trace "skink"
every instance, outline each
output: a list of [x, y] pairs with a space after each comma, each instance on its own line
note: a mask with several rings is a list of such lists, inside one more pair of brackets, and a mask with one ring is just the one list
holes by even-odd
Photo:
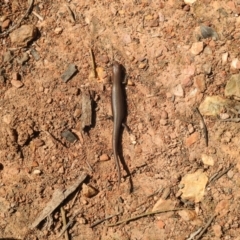
[[119, 158], [118, 149], [120, 134], [121, 125], [122, 125], [125, 115], [125, 106], [123, 90], [123, 83], [122, 85], [123, 79], [123, 74], [121, 65], [117, 62], [115, 61], [113, 64], [113, 75], [112, 79], [113, 83], [112, 88], [112, 103], [113, 123], [112, 146], [113, 150], [114, 158], [117, 168], [118, 174], [118, 186], [120, 185], [121, 177], [120, 162]]

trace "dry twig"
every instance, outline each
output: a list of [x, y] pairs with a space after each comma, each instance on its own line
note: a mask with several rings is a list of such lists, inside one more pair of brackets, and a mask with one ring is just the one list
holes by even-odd
[[67, 190], [63, 191], [58, 189], [53, 193], [52, 199], [48, 202], [46, 206], [38, 217], [32, 224], [30, 227], [30, 229], [32, 229], [38, 226], [38, 224], [55, 210], [69, 195], [75, 191], [82, 182], [86, 179], [87, 175], [85, 172], [82, 172], [78, 179], [75, 182], [75, 183], [68, 187]]
[[162, 213], [168, 212], [175, 211], [185, 210], [187, 208], [175, 208], [177, 209], [161, 210], [160, 210], [152, 212], [148, 212], [143, 214], [137, 215], [137, 216], [122, 220], [116, 223], [108, 225], [108, 227], [111, 227], [119, 225], [123, 223], [131, 221], [144, 217], [157, 214]]
[[97, 77], [96, 68], [95, 58], [93, 52], [94, 51], [90, 48], [89, 50], [91, 59], [91, 66], [92, 68], [91, 73], [95, 79]]
[[[63, 228], [66, 228], [67, 223], [66, 222], [66, 218], [65, 209], [64, 211], [63, 207], [61, 207], [61, 212], [63, 224]], [[65, 239], [68, 240], [69, 240], [69, 236], [67, 230], [65, 232]]]
[[43, 18], [43, 17], [36, 12], [34, 11], [31, 12], [41, 21], [45, 20]]
[[73, 23], [77, 22], [76, 21], [75, 15], [71, 8], [66, 4], [65, 5], [68, 11], [70, 16]]
[[97, 221], [90, 226], [92, 228], [105, 221], [112, 218], [113, 217], [114, 217], [120, 214], [121, 213], [118, 213], [107, 217], [103, 219], [101, 219]]
[[203, 229], [200, 233], [196, 238], [195, 240], [199, 240], [205, 232], [212, 222], [216, 216], [217, 215], [213, 215], [208, 221], [207, 223]]
[[78, 211], [77, 211], [73, 217], [71, 219], [66, 225], [66, 227], [65, 225], [59, 234], [58, 237], [59, 239], [65, 231], [69, 228], [74, 221], [75, 218], [80, 214], [81, 210], [80, 210]]
[[226, 169], [220, 172], [218, 172], [218, 173], [213, 175], [210, 179], [208, 185], [213, 182], [214, 182], [220, 178], [230, 170], [234, 165], [229, 164], [231, 165]]
[[233, 122], [237, 123], [240, 122], [240, 118], [229, 118], [227, 119], [220, 119], [221, 122]]
[[188, 240], [194, 240], [194, 237], [198, 235], [202, 230], [204, 228], [200, 227], [198, 230], [190, 234], [189, 238], [185, 239]]
[[201, 120], [201, 122], [203, 126], [203, 134], [205, 139], [206, 147], [208, 146], [208, 131], [206, 125], [204, 121], [204, 119], [198, 108], [196, 108], [196, 112], [197, 112]]

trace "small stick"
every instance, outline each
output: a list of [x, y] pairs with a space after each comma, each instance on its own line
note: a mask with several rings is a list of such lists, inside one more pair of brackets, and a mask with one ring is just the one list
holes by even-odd
[[212, 182], [214, 182], [220, 178], [230, 170], [234, 165], [230, 165], [229, 167], [221, 172], [220, 172], [216, 175], [217, 174], [212, 175], [214, 176], [210, 178], [209, 183], [210, 184]]
[[90, 48], [89, 50], [91, 58], [91, 62], [92, 68], [93, 77], [96, 78], [97, 76], [96, 69], [95, 58], [93, 52], [94, 51]]
[[33, 11], [31, 12], [41, 21], [43, 21], [44, 20], [42, 16], [40, 16], [37, 12]]
[[208, 144], [208, 131], [206, 125], [204, 121], [204, 119], [198, 108], [196, 108], [196, 111], [200, 117], [203, 127], [203, 132], [205, 140], [206, 146], [207, 148]]
[[73, 12], [70, 7], [66, 4], [64, 5], [66, 6], [69, 13], [73, 22], [74, 24], [76, 20], [75, 17], [75, 16]]
[[75, 202], [77, 197], [79, 194], [80, 190], [78, 190], [75, 195], [72, 201], [72, 203], [70, 207], [72, 208]]
[[29, 5], [25, 13], [22, 18], [21, 17], [18, 23], [17, 23], [13, 26], [4, 32], [0, 34], [0, 38], [4, 37], [6, 36], [14, 30], [19, 27], [24, 18], [25, 18], [29, 15], [31, 10], [34, 3], [34, 0], [30, 0], [28, 1]]
[[198, 230], [190, 234], [189, 238], [185, 239], [188, 240], [194, 240], [194, 237], [198, 235], [202, 230], [204, 228], [200, 227]]
[[229, 118], [227, 119], [220, 119], [221, 122], [233, 122], [237, 123], [240, 122], [240, 118]]
[[111, 218], [119, 215], [121, 213], [116, 213], [118, 214], [111, 215], [103, 219], [101, 219], [97, 221], [90, 226], [90, 228], [92, 228], [105, 221], [111, 219]]
[[177, 209], [161, 210], [156, 211], [152, 212], [149, 212], [142, 214], [126, 219], [125, 219], [114, 224], [107, 225], [109, 226], [107, 227], [111, 227], [119, 225], [125, 222], [127, 222], [135, 220], [146, 216], [153, 215], [160, 213], [162, 213], [174, 211], [184, 210], [187, 208], [175, 208]]
[[80, 214], [81, 210], [80, 210], [78, 211], [77, 211], [73, 217], [71, 219], [61, 231], [58, 236], [59, 239], [65, 231], [69, 228], [69, 225], [70, 227], [73, 222], [76, 216]]
[[208, 221], [206, 225], [200, 233], [196, 238], [195, 240], [199, 240], [205, 232], [212, 222], [216, 216], [217, 215], [213, 215]]
[[[63, 207], [59, 208], [61, 209], [61, 212], [63, 224], [63, 228], [66, 228], [67, 223], [66, 222], [66, 218], [65, 209], [64, 211]], [[69, 240], [69, 237], [67, 229], [65, 232], [65, 239], [68, 240]]]

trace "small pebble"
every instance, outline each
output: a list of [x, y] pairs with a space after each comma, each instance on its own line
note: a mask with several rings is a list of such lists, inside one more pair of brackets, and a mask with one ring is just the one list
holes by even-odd
[[234, 174], [235, 173], [231, 170], [230, 169], [227, 173], [228, 178], [231, 179], [233, 178]]
[[33, 48], [33, 50], [32, 48], [30, 52], [33, 57], [36, 61], [40, 60], [40, 56], [38, 52]]
[[183, 1], [187, 4], [192, 4], [197, 1], [195, 0], [185, 0]]
[[40, 175], [41, 173], [41, 171], [36, 169], [33, 171], [34, 176], [35, 175]]
[[77, 110], [76, 108], [73, 114], [74, 118], [76, 118], [80, 117], [82, 112], [81, 109], [77, 108]]
[[208, 55], [212, 55], [212, 49], [208, 46], [205, 47], [203, 53], [204, 51], [204, 54]]
[[129, 80], [127, 82], [128, 87], [129, 86], [134, 86], [135, 85], [133, 81]]
[[204, 92], [206, 89], [205, 75], [203, 74], [201, 74], [194, 77], [194, 85], [200, 92]]
[[8, 28], [11, 22], [11, 20], [10, 19], [6, 19], [2, 24], [1, 26], [3, 31], [4, 30]]
[[37, 161], [33, 161], [31, 165], [31, 167], [38, 167], [39, 165]]
[[109, 62], [109, 57], [106, 55], [102, 55], [101, 58], [102, 62], [106, 64]]
[[206, 75], [207, 75], [211, 74], [212, 70], [212, 67], [210, 63], [205, 63], [202, 67], [203, 70]]
[[161, 119], [168, 119], [168, 114], [164, 109], [161, 113]]
[[194, 132], [194, 133], [190, 135], [190, 136], [186, 138], [186, 146], [188, 147], [192, 145], [193, 144], [198, 141], [199, 137], [199, 133], [198, 132]]
[[7, 52], [3, 54], [3, 62], [10, 62], [12, 60], [13, 56], [11, 52], [9, 51], [7, 51]]
[[63, 137], [68, 141], [72, 143], [78, 140], [79, 139], [75, 136], [76, 135], [71, 132], [72, 131], [67, 130], [64, 130], [61, 134], [62, 138]]
[[20, 76], [17, 72], [13, 72], [15, 73], [12, 73], [12, 80], [20, 80]]
[[11, 83], [14, 87], [19, 88], [21, 88], [24, 84], [20, 81], [16, 80], [12, 80]]
[[147, 66], [147, 64], [143, 62], [139, 64], [138, 67], [138, 68], [143, 69]]
[[158, 27], [159, 25], [159, 19], [157, 18], [151, 21], [153, 22], [150, 23], [150, 27]]
[[190, 12], [190, 6], [188, 4], [184, 6], [183, 9], [183, 10], [188, 12], [189, 10]]
[[230, 115], [226, 113], [220, 113], [220, 119], [224, 120], [230, 118]]
[[228, 53], [226, 52], [227, 53], [223, 53], [222, 56], [222, 65], [225, 65], [227, 62], [228, 57]]
[[78, 223], [81, 224], [86, 224], [87, 223], [86, 219], [82, 217], [78, 217], [77, 220]]
[[4, 15], [0, 17], [0, 22], [4, 22], [7, 18], [7, 17], [8, 16]]
[[72, 78], [75, 73], [77, 72], [77, 68], [75, 64], [71, 63], [72, 64], [69, 64], [67, 68], [61, 76], [61, 78], [65, 83]]
[[201, 157], [202, 162], [206, 165], [209, 166], [213, 166], [214, 165], [214, 161], [213, 157], [205, 154], [202, 154]]
[[157, 225], [160, 229], [164, 229], [164, 228], [166, 224], [161, 220], [160, 219], [157, 223]]
[[134, 145], [137, 143], [136, 138], [136, 136], [132, 134], [130, 134], [129, 138], [130, 136], [130, 142]]
[[48, 104], [51, 104], [53, 100], [52, 98], [49, 98], [47, 101]]
[[189, 124], [188, 126], [188, 130], [190, 134], [194, 132], [194, 129], [192, 124]]
[[180, 97], [184, 97], [184, 91], [181, 84], [179, 84], [175, 86], [172, 90], [172, 92], [175, 96]]
[[212, 39], [217, 40], [219, 38], [217, 33], [210, 27], [202, 25], [201, 27], [200, 25], [201, 34], [203, 38], [207, 38], [212, 37]]
[[231, 63], [231, 68], [234, 69], [240, 69], [240, 60], [239, 62], [238, 58], [234, 58]]
[[62, 174], [66, 171], [64, 171], [64, 167], [62, 166], [58, 169], [58, 173]]
[[204, 47], [203, 42], [196, 42], [192, 44], [192, 46], [190, 50], [193, 55], [198, 55], [202, 52]]
[[106, 161], [110, 159], [108, 155], [106, 154], [102, 154], [99, 158], [100, 161]]
[[5, 115], [4, 115], [2, 119], [4, 123], [6, 123], [8, 125], [11, 123], [13, 118], [11, 114], [7, 114]]
[[96, 195], [98, 192], [96, 189], [89, 185], [87, 185], [84, 183], [83, 182], [82, 188], [82, 192], [85, 197], [90, 198]]
[[22, 65], [30, 59], [29, 55], [27, 54], [29, 53], [24, 52], [22, 56], [23, 57], [19, 59], [18, 57], [17, 62], [21, 65]]
[[58, 27], [54, 29], [54, 31], [57, 35], [58, 34], [62, 33], [63, 29], [60, 27]]
[[160, 119], [160, 125], [164, 126], [168, 124], [168, 121], [165, 119]]
[[216, 148], [212, 147], [209, 147], [208, 149], [208, 153], [211, 154], [216, 154]]

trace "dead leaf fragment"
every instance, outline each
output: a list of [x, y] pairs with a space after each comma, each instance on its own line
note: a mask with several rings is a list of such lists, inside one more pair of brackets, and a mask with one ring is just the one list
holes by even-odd
[[184, 221], [189, 221], [195, 219], [196, 217], [197, 216], [195, 211], [191, 210], [184, 210], [186, 209], [179, 211], [178, 213]]
[[184, 92], [182, 87], [181, 84], [179, 84], [172, 89], [172, 93], [176, 96], [180, 97], [184, 97]]
[[100, 82], [104, 82], [104, 80], [107, 76], [107, 74], [105, 70], [101, 67], [97, 67], [96, 70], [98, 78]]
[[213, 157], [205, 154], [202, 154], [201, 158], [203, 163], [206, 165], [213, 166], [214, 165], [214, 161]]
[[200, 136], [198, 132], [196, 132], [192, 134], [187, 138], [186, 139], [186, 146], [188, 147], [195, 143], [196, 142], [197, 142]]
[[181, 183], [179, 183], [185, 187], [182, 189], [182, 193], [181, 197], [182, 199], [191, 201], [196, 203], [201, 201], [204, 195], [205, 188], [208, 181], [208, 178], [204, 172], [200, 169], [195, 172], [196, 173], [187, 174], [183, 177]]
[[175, 205], [175, 202], [171, 201], [173, 200], [167, 199], [167, 200], [160, 198], [155, 204], [152, 210], [153, 212], [157, 211], [161, 211], [174, 209]]

